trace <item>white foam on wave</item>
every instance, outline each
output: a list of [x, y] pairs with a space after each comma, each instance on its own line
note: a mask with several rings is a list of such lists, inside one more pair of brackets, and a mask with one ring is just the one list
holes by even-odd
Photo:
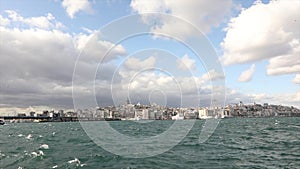
[[46, 144], [42, 144], [42, 146], [41, 144], [39, 148], [42, 149], [49, 149], [49, 146]]
[[38, 154], [37, 152], [31, 152], [31, 154], [33, 157], [44, 156], [44, 152], [40, 150], [39, 150]]
[[30, 134], [25, 138], [27, 139], [31, 139], [32, 138], [32, 134]]
[[5, 157], [6, 155], [0, 151], [0, 157]]
[[77, 165], [75, 166], [79, 166], [82, 167], [87, 165], [83, 163], [82, 165], [80, 161], [80, 160], [76, 158], [73, 160], [68, 161], [69, 164], [75, 163]]
[[86, 166], [86, 164], [80, 164], [80, 167]]
[[23, 134], [19, 134], [18, 137], [20, 137], [25, 136]]
[[54, 132], [53, 131], [52, 136], [55, 136], [56, 132]]
[[81, 162], [76, 158], [73, 160], [68, 161], [69, 164], [75, 163], [80, 164]]
[[40, 150], [39, 149], [39, 154], [40, 156], [44, 156], [44, 152]]
[[38, 155], [38, 153], [34, 152], [33, 152], [30, 154], [34, 157], [37, 157]]
[[56, 165], [51, 168], [58, 168], [58, 165]]

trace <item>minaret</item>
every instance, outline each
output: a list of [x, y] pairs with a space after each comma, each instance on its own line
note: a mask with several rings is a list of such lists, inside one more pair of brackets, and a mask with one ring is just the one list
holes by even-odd
[[130, 101], [128, 97], [127, 96], [126, 103], [128, 106], [130, 103]]

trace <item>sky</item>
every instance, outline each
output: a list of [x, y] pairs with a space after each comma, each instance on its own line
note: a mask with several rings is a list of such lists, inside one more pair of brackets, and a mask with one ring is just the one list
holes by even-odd
[[267, 103], [300, 107], [300, 0], [246, 0], [189, 0], [185, 1], [177, 0], [172, 1], [164, 0], [46, 0], [42, 1], [30, 0], [19, 1], [15, 0], [6, 1], [0, 0], [0, 114], [8, 115], [20, 112], [39, 111], [46, 109], [71, 109], [124, 104], [128, 97], [132, 103], [153, 104], [176, 107], [208, 107], [213, 105], [220, 106], [242, 102], [247, 104], [258, 103]]

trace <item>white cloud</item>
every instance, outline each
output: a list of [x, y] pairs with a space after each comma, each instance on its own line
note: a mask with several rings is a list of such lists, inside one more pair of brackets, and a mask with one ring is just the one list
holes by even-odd
[[258, 1], [253, 5], [247, 9], [242, 10], [239, 16], [232, 18], [226, 29], [226, 36], [221, 44], [224, 50], [224, 54], [222, 58], [225, 65], [244, 63], [246, 63], [272, 58], [270, 65], [267, 69], [272, 72], [267, 73], [269, 74], [276, 74], [294, 72], [294, 70], [289, 70], [288, 72], [284, 72], [283, 68], [287, 66], [286, 64], [282, 65], [284, 67], [277, 67], [280, 71], [272, 73], [273, 69], [277, 63], [289, 59], [291, 63], [290, 67], [299, 65], [299, 63], [295, 62], [299, 56], [300, 24], [300, 17], [299, 13], [300, 9], [300, 1], [293, 0], [291, 1], [279, 0], [277, 1], [272, 1], [267, 4]]
[[300, 73], [300, 47], [299, 40], [296, 44], [298, 45], [298, 47], [293, 49], [293, 53], [276, 57], [275, 57], [269, 60], [269, 64], [267, 66], [267, 74], [270, 75], [291, 74], [289, 73]]
[[[57, 21], [54, 16], [50, 13], [49, 13], [45, 16], [31, 17], [25, 18], [23, 17], [15, 11], [11, 10], [6, 10], [5, 12], [7, 13], [8, 17], [9, 18], [2, 18], [6, 23], [9, 21], [9, 23], [13, 23], [17, 25], [23, 24], [30, 27], [30, 28], [49, 29], [53, 29], [63, 28], [64, 26], [62, 23]], [[4, 26], [6, 26], [5, 24]], [[1, 19], [1, 16], [0, 18]]]
[[294, 83], [299, 84], [300, 84], [300, 74], [297, 74], [293, 80]]
[[136, 0], [132, 0], [130, 5], [132, 9], [138, 12], [139, 13], [152, 13], [157, 12], [164, 13], [167, 9], [168, 11], [168, 6], [167, 8], [166, 3], [164, 0], [154, 0], [150, 1]]
[[[139, 101], [143, 103], [147, 103], [149, 98], [152, 92], [156, 91], [160, 91], [167, 99], [167, 104], [173, 106], [177, 106], [181, 105], [181, 101], [183, 106], [194, 106], [198, 104], [200, 97], [203, 99], [208, 97], [207, 101], [203, 102], [203, 104], [209, 104], [210, 93], [212, 89], [200, 84], [204, 81], [198, 77], [181, 77], [177, 76], [167, 75], [163, 73], [159, 73], [154, 70], [150, 70], [148, 71], [136, 72], [131, 74], [120, 73], [122, 77], [122, 81], [120, 83], [112, 85], [112, 93], [113, 97], [117, 103], [123, 103], [128, 96], [136, 101]], [[103, 87], [99, 92], [103, 91]]]
[[250, 68], [241, 73], [240, 77], [238, 79], [239, 82], [248, 82], [252, 80], [253, 75], [255, 71], [255, 66], [253, 63]]
[[4, 11], [7, 13], [9, 18], [13, 21], [22, 21], [25, 19], [23, 17], [19, 15], [16, 11], [10, 10], [8, 10]]
[[[75, 34], [71, 35], [56, 29], [49, 30], [45, 29], [18, 28], [0, 27], [1, 41], [0, 49], [1, 53], [0, 62], [0, 79], [2, 104], [6, 107], [27, 107], [33, 105], [48, 105], [52, 107], [72, 107], [72, 88], [80, 93], [80, 97], [84, 98], [89, 96], [93, 91], [88, 85], [87, 79], [95, 75], [92, 71], [97, 69], [97, 64], [96, 60], [115, 44], [105, 41], [100, 41], [95, 31], [93, 34]], [[124, 63], [124, 69], [120, 69], [120, 72], [115, 72], [117, 64], [111, 61], [120, 55], [125, 55], [126, 51], [123, 46], [118, 45], [112, 50], [108, 61], [104, 63], [99, 67], [96, 78], [97, 96], [101, 101], [101, 103], [112, 104], [110, 87], [113, 86], [117, 94], [125, 100], [127, 96], [127, 90], [129, 85], [132, 96], [137, 100], [147, 101], [151, 92], [160, 90], [166, 93], [169, 105], [180, 105], [181, 93], [184, 98], [184, 105], [191, 105], [199, 103], [197, 100], [197, 91], [202, 89], [197, 88], [197, 84], [202, 82], [201, 78], [187, 77], [171, 77], [163, 73], [159, 74], [154, 70], [146, 71], [133, 78], [139, 69], [144, 69], [151, 68], [155, 66], [157, 58], [153, 56], [144, 59], [138, 58], [129, 58]], [[87, 51], [82, 53], [77, 66], [75, 79], [79, 78], [79, 83], [72, 87], [72, 77], [76, 58], [82, 50]], [[15, 18], [19, 18], [17, 22], [28, 19], [16, 14]], [[115, 79], [111, 82], [113, 74]], [[13, 15], [9, 21], [13, 20]], [[182, 87], [182, 94], [180, 89]]]
[[194, 71], [196, 68], [195, 60], [191, 59], [186, 53], [182, 58], [178, 58], [177, 61], [177, 65], [180, 70], [189, 71]]
[[[231, 0], [227, 1], [212, 0], [208, 1], [204, 0], [184, 0], [186, 1], [178, 0], [174, 0], [170, 1], [166, 0], [153, 0], [149, 1], [137, 0], [131, 0], [131, 8], [135, 11], [140, 14], [145, 13], [168, 13], [192, 23], [197, 27], [203, 32], [206, 33], [210, 31], [212, 27], [216, 27], [222, 22], [223, 22], [225, 17], [229, 14], [233, 4]], [[165, 18], [158, 15], [148, 15], [150, 16], [142, 19], [146, 22], [149, 22], [154, 20], [158, 20], [158, 23], [161, 23], [161, 25], [153, 28], [152, 32], [167, 32], [171, 34], [175, 34], [181, 37], [185, 37], [192, 36], [194, 32], [193, 28], [188, 27], [184, 27], [177, 22], [168, 20]]]
[[[74, 50], [72, 42], [72, 37], [68, 34], [66, 34], [58, 30], [49, 31], [45, 30], [24, 29], [22, 30], [16, 28], [12, 29], [0, 28], [1, 37], [0, 39], [1, 43], [0, 48], [2, 52], [0, 65], [1, 71], [0, 73], [2, 78], [29, 78], [39, 78], [37, 77], [60, 79], [71, 79], [66, 77], [67, 74], [72, 72], [72, 69], [74, 61], [74, 56], [71, 55], [74, 54]], [[14, 64], [14, 68], [10, 67]]]
[[300, 103], [300, 91], [299, 91], [294, 94], [292, 94], [291, 98], [290, 96], [291, 101], [292, 101], [294, 102], [299, 104], [297, 106], [300, 106], [299, 103]]
[[66, 10], [66, 11], [70, 18], [74, 18], [75, 14], [81, 11], [85, 11], [88, 12], [92, 11], [91, 5], [89, 1], [90, 0], [63, 0], [62, 5]]
[[156, 58], [152, 56], [150, 57], [149, 57], [143, 60], [137, 59], [139, 58], [130, 57], [126, 60], [124, 64], [126, 67], [126, 68], [135, 70], [139, 70], [148, 69], [154, 67], [156, 60]]
[[0, 26], [5, 26], [9, 25], [10, 22], [9, 19], [5, 18], [3, 18], [0, 14]]
[[100, 35], [96, 32], [95, 33], [89, 34], [83, 34], [81, 33], [75, 36], [74, 41], [76, 42], [74, 42], [78, 50], [81, 51], [80, 59], [83, 61], [92, 62], [107, 62], [112, 60], [119, 56], [122, 56], [126, 54], [126, 52], [125, 48], [121, 45], [114, 45], [113, 43], [106, 41], [101, 40], [101, 39]]
[[[209, 80], [214, 80], [223, 79], [225, 75], [222, 75], [214, 70], [210, 71], [204, 75], [199, 77], [188, 75], [190, 76], [182, 76], [182, 74], [166, 70], [162, 68], [162, 70], [158, 67], [158, 69], [149, 69], [146, 71], [139, 71], [144, 68], [146, 68], [150, 65], [144, 65], [145, 60], [135, 58], [130, 60], [129, 62], [122, 64], [120, 70], [119, 74], [121, 75], [121, 82], [116, 84], [111, 84], [108, 86], [112, 86], [112, 92], [115, 103], [120, 104], [124, 103], [125, 97], [129, 97], [136, 101], [139, 101], [143, 103], [148, 103], [149, 95], [155, 91], [159, 91], [163, 96], [167, 98], [167, 104], [171, 106], [177, 106], [181, 105], [181, 99], [182, 101], [182, 106], [195, 106], [199, 104], [201, 99], [201, 105], [210, 105], [211, 101], [211, 93], [215, 92], [214, 96], [220, 98], [218, 99], [221, 103], [223, 98], [224, 100], [225, 95], [222, 95], [222, 91], [225, 87], [217, 87], [213, 88], [211, 84], [206, 82]], [[149, 67], [160, 66], [153, 64]], [[99, 89], [100, 94], [104, 88], [101, 88], [101, 90]], [[141, 69], [140, 65], [143, 65]], [[131, 66], [131, 69], [127, 68]]]
[[[51, 30], [38, 28], [24, 27], [24, 25], [12, 24], [13, 28], [10, 27], [0, 26], [0, 49], [1, 53], [0, 62], [0, 86], [1, 104], [14, 107], [27, 107], [31, 105], [46, 105], [56, 107], [72, 107], [72, 77], [76, 58], [84, 47], [84, 43], [92, 44], [88, 49], [90, 53], [85, 53], [86, 58], [80, 59], [76, 64], [82, 68], [75, 73], [84, 82], [87, 77], [94, 76], [95, 71], [91, 73], [92, 70], [96, 70], [97, 66], [94, 56], [88, 54], [98, 54], [102, 55], [114, 45], [113, 43], [101, 40], [78, 42], [83, 37], [89, 37], [89, 35], [77, 34], [72, 35], [61, 31], [61, 30], [53, 28]], [[12, 11], [11, 15], [3, 19], [12, 22], [19, 22], [24, 23], [33, 18], [26, 18]], [[109, 59], [111, 60], [126, 52], [123, 46], [117, 45], [109, 55]], [[81, 89], [83, 95], [87, 91], [84, 83], [75, 89]], [[48, 14], [45, 18], [53, 21], [54, 16]], [[105, 66], [103, 72], [111, 72], [110, 67]], [[102, 80], [102, 77], [97, 80]]]
[[224, 79], [225, 77], [225, 75], [223, 73], [219, 72], [217, 72], [217, 71], [213, 69], [214, 70], [210, 70], [206, 73], [201, 76], [201, 80], [202, 79], [207, 82], [208, 81], [213, 81], [221, 79]]

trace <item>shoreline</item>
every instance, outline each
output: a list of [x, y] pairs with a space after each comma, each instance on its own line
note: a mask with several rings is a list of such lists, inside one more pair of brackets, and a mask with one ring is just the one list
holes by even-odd
[[[57, 123], [68, 122], [86, 122], [105, 121], [132, 121], [136, 122], [141, 121], [175, 121], [177, 120], [167, 119], [149, 119], [137, 120], [127, 119], [115, 118], [97, 119], [79, 119], [75, 117], [70, 117], [70, 119], [68, 120], [64, 120], [52, 119], [50, 118], [46, 120], [45, 119], [38, 121], [33, 120], [28, 117], [27, 118], [21, 117], [14, 119], [13, 120], [13, 121], [8, 120], [7, 118], [11, 119], [15, 116], [4, 116], [6, 117], [0, 116], [0, 119], [4, 119], [5, 124], [24, 123], [52, 123], [59, 122]], [[240, 116], [221, 118], [209, 118], [203, 119], [199, 118], [193, 119], [179, 119], [182, 120], [203, 120], [203, 121], [211, 119], [232, 119], [239, 118], [237, 119], [256, 118], [279, 118], [286, 117], [284, 118], [295, 117], [300, 117], [300, 113], [298, 116], [263, 116], [257, 117], [259, 116], [254, 117], [250, 116], [250, 117]]]

